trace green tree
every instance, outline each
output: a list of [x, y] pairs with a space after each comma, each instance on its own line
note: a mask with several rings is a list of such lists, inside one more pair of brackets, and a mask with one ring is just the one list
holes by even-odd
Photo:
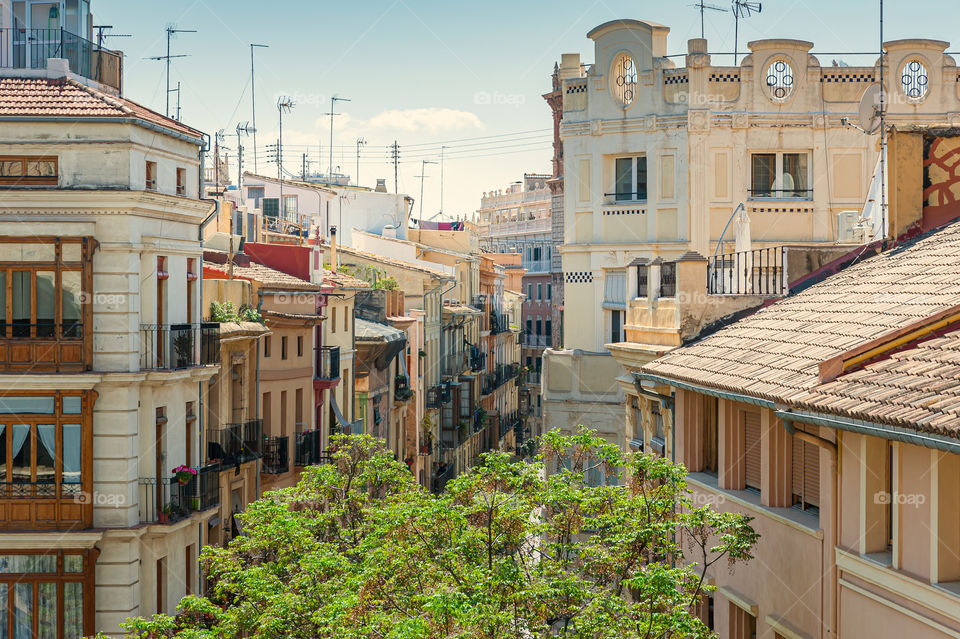
[[[409, 471], [380, 441], [362, 435], [337, 438], [332, 464], [308, 468], [297, 486], [267, 494], [244, 513], [246, 535], [234, 539], [227, 548], [205, 548], [202, 559], [215, 584], [207, 598], [191, 596], [181, 602], [178, 615], [130, 620], [128, 630], [137, 637], [224, 638], [425, 638], [526, 639], [530, 637], [607, 638], [712, 636], [691, 610], [707, 589], [702, 574], [711, 563], [747, 561], [757, 537], [746, 517], [695, 506], [689, 499], [684, 469], [656, 456], [624, 453], [583, 427], [571, 438], [553, 432], [542, 437], [540, 463], [511, 462], [507, 454], [487, 453], [478, 467], [450, 482], [440, 495], [418, 489]], [[620, 485], [591, 486], [584, 478], [620, 477]]]

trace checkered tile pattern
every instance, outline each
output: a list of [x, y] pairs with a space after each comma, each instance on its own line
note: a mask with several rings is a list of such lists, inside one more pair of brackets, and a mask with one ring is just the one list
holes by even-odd
[[739, 73], [711, 73], [709, 77], [709, 82], [740, 82], [740, 77]]
[[645, 214], [645, 209], [609, 209], [602, 212], [603, 215], [626, 215]]
[[586, 83], [582, 83], [584, 84], [568, 85], [566, 89], [566, 94], [585, 93], [587, 89]]
[[592, 284], [594, 279], [592, 272], [582, 271], [576, 272], [565, 272], [565, 284]]
[[750, 212], [757, 213], [812, 213], [813, 209], [809, 207], [805, 208], [797, 207], [799, 208], [766, 208], [752, 207]]
[[687, 73], [679, 73], [675, 74], [664, 74], [664, 82], [666, 85], [681, 84], [687, 84], [689, 80]]
[[871, 73], [825, 73], [821, 75], [821, 83], [870, 83], [874, 82], [874, 75]]

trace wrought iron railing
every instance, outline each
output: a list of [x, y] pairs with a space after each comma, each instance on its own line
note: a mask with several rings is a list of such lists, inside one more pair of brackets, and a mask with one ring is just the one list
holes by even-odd
[[212, 429], [208, 431], [208, 461], [219, 461], [226, 465], [250, 461], [262, 455], [262, 420], [257, 419], [244, 422], [226, 424], [218, 429]]
[[35, 482], [26, 481], [22, 482], [0, 482], [0, 499], [62, 499], [67, 498], [82, 501], [83, 490], [80, 483], [63, 483], [57, 484], [53, 478], [48, 480], [39, 480]]
[[61, 28], [48, 29], [0, 28], [0, 68], [45, 69], [49, 58], [62, 58], [68, 60], [69, 67], [72, 72], [118, 90], [122, 90], [122, 53], [102, 48], [95, 43]]
[[539, 348], [546, 348], [552, 346], [552, 335], [548, 334], [525, 334], [522, 342], [524, 346]]
[[190, 516], [192, 503], [196, 498], [190, 487], [190, 483], [182, 484], [175, 478], [164, 477], [158, 478], [139, 478], [139, 499], [140, 523], [172, 523]]
[[467, 361], [466, 352], [461, 350], [445, 354], [442, 359], [442, 374], [445, 376], [457, 376], [463, 373], [467, 367]]
[[504, 313], [490, 312], [490, 334], [497, 334], [510, 331], [510, 316]]
[[194, 494], [197, 499], [196, 510], [202, 511], [220, 504], [220, 490], [219, 475], [221, 470], [221, 466], [218, 462], [214, 464], [208, 464], [200, 468], [196, 477], [191, 481], [194, 486]]
[[450, 402], [452, 396], [450, 388], [446, 383], [429, 388], [427, 391], [425, 400], [427, 408], [440, 408], [442, 405]]
[[499, 436], [501, 439], [512, 430], [517, 431], [522, 427], [522, 418], [519, 410], [499, 416]]
[[713, 295], [743, 295], [782, 296], [788, 293], [785, 264], [786, 247], [780, 246], [718, 255], [709, 259], [707, 273], [707, 293]]
[[282, 474], [289, 471], [289, 436], [265, 437], [262, 461], [262, 472], [268, 474]]
[[471, 347], [470, 356], [470, 360], [471, 370], [474, 372], [478, 372], [483, 371], [486, 365], [486, 353], [482, 351], [477, 347]]
[[141, 324], [140, 341], [141, 370], [169, 370], [217, 364], [220, 358], [220, 343], [219, 324], [214, 322], [160, 325]]
[[403, 374], [400, 374], [395, 377], [394, 384], [394, 399], [397, 401], [406, 401], [410, 399], [414, 396], [414, 391], [409, 386], [409, 382], [407, 376]]
[[320, 346], [315, 349], [315, 371], [316, 379], [323, 380], [335, 380], [339, 378], [340, 374], [340, 346]]

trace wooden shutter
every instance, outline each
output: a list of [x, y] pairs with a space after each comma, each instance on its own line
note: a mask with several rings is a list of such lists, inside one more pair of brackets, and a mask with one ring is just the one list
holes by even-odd
[[761, 486], [761, 455], [760, 436], [761, 430], [760, 426], [761, 420], [759, 412], [753, 411], [743, 411], [745, 431], [745, 452], [744, 456], [746, 483], [747, 487], [759, 490]]
[[703, 442], [703, 471], [716, 474], [718, 470], [718, 401], [716, 397], [701, 396], [704, 403], [704, 410], [703, 421], [704, 425]]
[[[820, 477], [819, 466], [820, 451], [816, 445], [802, 441], [795, 437], [793, 441], [792, 460], [792, 492], [794, 496], [794, 501], [803, 507], [810, 506], [819, 507], [819, 481]], [[797, 429], [814, 435], [818, 433], [817, 428], [813, 426], [797, 427]]]

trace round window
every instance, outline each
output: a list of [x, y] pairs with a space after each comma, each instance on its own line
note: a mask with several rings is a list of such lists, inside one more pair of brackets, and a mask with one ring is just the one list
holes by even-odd
[[614, 97], [621, 106], [625, 107], [631, 105], [636, 98], [637, 86], [637, 72], [635, 63], [632, 57], [624, 53], [617, 55], [613, 63], [611, 77], [611, 91]]
[[927, 70], [923, 63], [919, 60], [910, 60], [904, 66], [901, 75], [901, 86], [904, 93], [909, 100], [919, 102], [925, 98], [928, 88], [928, 75]]
[[778, 101], [783, 101], [791, 94], [794, 82], [793, 71], [789, 63], [784, 60], [778, 60], [771, 63], [767, 69], [766, 78], [766, 83], [770, 91], [772, 98]]

